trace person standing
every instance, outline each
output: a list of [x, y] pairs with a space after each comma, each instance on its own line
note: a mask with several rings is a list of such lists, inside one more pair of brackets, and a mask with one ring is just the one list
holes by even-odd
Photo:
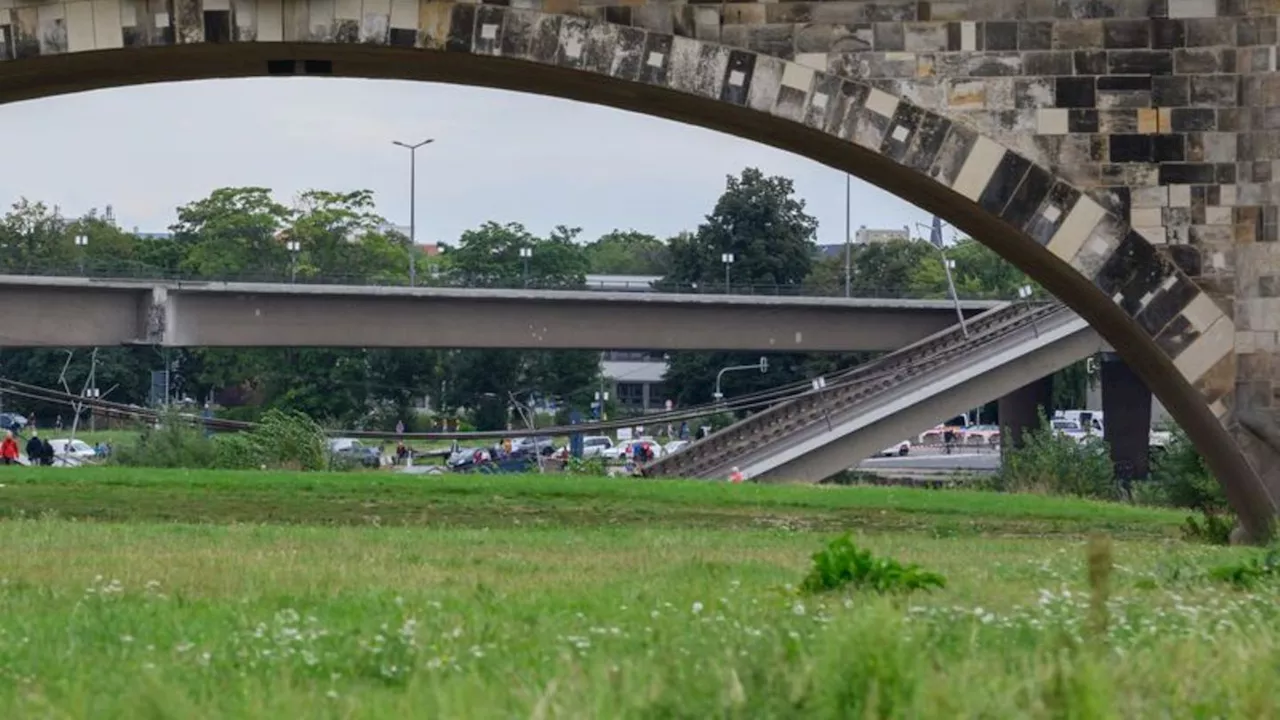
[[47, 438], [42, 439], [42, 453], [41, 460], [43, 465], [50, 466], [54, 465], [55, 456], [55, 452], [53, 447]]
[[18, 445], [11, 430], [7, 430], [3, 441], [0, 441], [0, 461], [5, 465], [9, 465], [18, 464], [19, 452]]
[[38, 430], [33, 426], [31, 436], [26, 445], [26, 452], [30, 465], [38, 465], [43, 464], [44, 450], [44, 445], [41, 439], [38, 435]]

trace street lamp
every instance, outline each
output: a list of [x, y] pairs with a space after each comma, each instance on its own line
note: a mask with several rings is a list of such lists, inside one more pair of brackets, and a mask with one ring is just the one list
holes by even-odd
[[410, 144], [399, 141], [393, 141], [393, 144], [409, 150], [411, 159], [410, 184], [410, 248], [409, 257], [410, 287], [414, 286], [416, 282], [416, 260], [415, 253], [417, 248], [416, 241], [416, 150], [435, 141], [433, 139], [428, 139], [416, 144]]
[[74, 237], [74, 243], [78, 248], [82, 248], [79, 252], [79, 267], [80, 275], [84, 276], [84, 259], [85, 251], [82, 249], [88, 246], [88, 239], [86, 235], [82, 234], [79, 234]]
[[291, 283], [296, 282], [296, 275], [297, 257], [300, 250], [300, 243], [295, 240], [290, 240], [286, 242], [286, 247], [291, 256], [290, 266], [291, 274]]
[[727, 253], [722, 253], [721, 260], [725, 267], [725, 294], [730, 294], [730, 287], [731, 275], [730, 277], [731, 265], [734, 263], [735, 257], [731, 251]]
[[750, 370], [757, 370], [762, 374], [767, 372], [769, 368], [767, 357], [761, 356], [757, 364], [747, 365], [731, 366], [723, 368], [719, 371], [716, 378], [714, 394], [714, 399], [718, 402], [723, 399], [723, 394], [721, 390], [721, 381], [724, 374], [728, 372], [732, 372]]
[[533, 252], [531, 247], [521, 247], [519, 250], [519, 256], [523, 262], [523, 284], [526, 289], [528, 286], [529, 262]]
[[[1024, 284], [1018, 288], [1017, 293], [1019, 298], [1025, 302], [1029, 307], [1033, 293], [1032, 285]], [[1038, 328], [1033, 313], [1030, 317], [1035, 336], [1038, 337]]]
[[[949, 292], [951, 296], [963, 337], [968, 337], [967, 325], [961, 307], [954, 281], [952, 271], [955, 267], [955, 262], [947, 257], [942, 238], [941, 220], [934, 215], [934, 222], [930, 229], [930, 242], [938, 249], [941, 256]], [[924, 228], [924, 224], [916, 222], [916, 227]], [[953, 227], [953, 242], [955, 233]]]

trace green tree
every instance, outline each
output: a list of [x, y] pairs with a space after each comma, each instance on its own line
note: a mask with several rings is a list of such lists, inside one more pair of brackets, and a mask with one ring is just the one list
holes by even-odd
[[66, 271], [73, 267], [74, 249], [72, 238], [68, 233], [69, 223], [53, 209], [42, 203], [20, 198], [0, 221], [0, 262], [6, 272], [15, 273], [44, 272], [51, 269]]
[[[1033, 283], [1026, 275], [984, 245], [971, 239], [964, 239], [946, 249], [947, 257], [954, 261], [953, 277], [958, 293], [963, 297], [999, 299], [1015, 299], [1020, 286]], [[916, 246], [929, 250], [910, 275], [908, 282], [914, 292], [922, 296], [945, 297], [948, 292], [945, 273], [941, 260], [941, 253], [924, 241], [915, 241]]]
[[290, 223], [294, 213], [273, 199], [269, 189], [259, 187], [217, 188], [209, 197], [178, 207], [178, 222], [171, 227], [177, 242], [185, 247], [181, 267], [183, 271], [202, 277], [226, 277], [250, 273], [272, 275], [286, 273], [289, 261], [288, 253], [279, 235]]
[[817, 220], [806, 213], [804, 201], [794, 196], [794, 185], [790, 179], [776, 176], [767, 178], [756, 168], [746, 168], [739, 177], [728, 177], [725, 191], [718, 200], [713, 211], [692, 235], [686, 234], [672, 239], [669, 246], [670, 266], [666, 281], [679, 285], [721, 286], [724, 282], [725, 267], [721, 260], [722, 253], [734, 253], [734, 261], [731, 268], [732, 284], [738, 286], [799, 286], [808, 275], [811, 268]]
[[[794, 197], [794, 184], [785, 177], [767, 177], [755, 168], [746, 168], [739, 177], [728, 176], [724, 193], [696, 232], [683, 234], [670, 240], [670, 268], [664, 282], [682, 286], [695, 285], [718, 288], [724, 285], [722, 253], [733, 252], [732, 285], [739, 286], [798, 287], [811, 272], [817, 221], [804, 211], [804, 201]], [[702, 353], [672, 352], [664, 379], [668, 394], [681, 406], [711, 401], [716, 377], [721, 368], [732, 365], [748, 365], [758, 362], [760, 353]], [[722, 387], [727, 398], [805, 378], [808, 355], [771, 355], [768, 374], [744, 372], [726, 375]]]
[[342, 193], [311, 189], [300, 196], [286, 235], [299, 243], [297, 275], [336, 278], [351, 276], [354, 282], [397, 282], [407, 279], [409, 242], [402, 234], [384, 232], [385, 220], [373, 210], [375, 206], [372, 191], [364, 190]]
[[885, 297], [922, 295], [927, 296], [946, 297], [947, 287], [944, 278], [939, 289], [916, 279], [917, 275], [936, 264], [940, 274], [943, 270], [937, 249], [927, 242], [902, 240], [893, 240], [880, 243], [861, 243], [854, 246], [851, 260], [852, 270], [851, 276], [852, 294], [856, 297]]
[[[573, 241], [581, 230], [559, 226], [546, 239], [535, 236], [518, 223], [503, 224], [489, 221], [479, 228], [464, 232], [457, 247], [451, 248], [447, 255], [447, 272], [457, 284], [476, 287], [520, 287], [526, 279], [526, 264], [528, 285], [532, 287], [568, 289], [584, 286], [589, 264], [584, 249]], [[530, 257], [522, 258], [519, 253], [523, 249], [530, 250]]]
[[590, 273], [605, 274], [646, 275], [665, 275], [669, 267], [668, 249], [665, 243], [651, 235], [632, 230], [626, 231], [614, 230], [585, 246]]

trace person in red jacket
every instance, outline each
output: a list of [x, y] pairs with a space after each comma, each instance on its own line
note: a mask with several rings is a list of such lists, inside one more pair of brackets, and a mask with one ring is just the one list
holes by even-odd
[[12, 431], [6, 431], [5, 439], [0, 444], [0, 462], [6, 465], [18, 464], [19, 448]]

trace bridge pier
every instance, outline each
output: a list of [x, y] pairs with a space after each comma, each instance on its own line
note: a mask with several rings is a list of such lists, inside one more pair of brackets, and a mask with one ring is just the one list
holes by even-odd
[[1152, 410], [1152, 394], [1140, 377], [1115, 353], [1103, 353], [1101, 365], [1102, 403], [1104, 418], [1104, 438], [1108, 445], [1116, 479], [1125, 484], [1132, 480], [1149, 476], [1150, 433]]
[[1040, 413], [1050, 414], [1052, 407], [1052, 375], [1034, 381], [998, 399], [997, 416], [1001, 431], [1001, 446], [1009, 448], [1021, 448], [1024, 443], [1024, 434], [1038, 427]]

